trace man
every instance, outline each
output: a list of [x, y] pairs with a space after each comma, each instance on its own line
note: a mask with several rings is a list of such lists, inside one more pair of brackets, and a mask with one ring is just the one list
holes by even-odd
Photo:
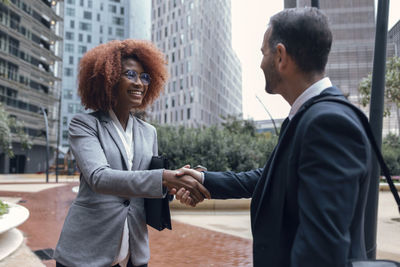
[[[196, 177], [210, 191], [212, 198], [220, 199], [252, 197], [251, 210], [251, 223], [253, 238], [253, 254], [254, 266], [291, 266], [310, 267], [346, 266], [349, 259], [366, 259], [364, 240], [364, 215], [371, 164], [371, 148], [366, 134], [356, 114], [348, 107], [340, 103], [324, 101], [308, 106], [310, 102], [325, 95], [345, 99], [341, 92], [331, 84], [330, 80], [324, 74], [332, 39], [326, 16], [316, 8], [287, 9], [273, 16], [265, 34], [261, 50], [263, 55], [261, 66], [265, 76], [267, 93], [280, 94], [291, 106], [289, 117], [284, 123], [277, 146], [266, 164], [264, 168], [241, 173], [225, 172], [204, 172], [202, 177], [201, 173], [194, 170], [186, 169], [180, 173]], [[177, 197], [181, 202], [193, 204], [188, 192], [178, 190]]]

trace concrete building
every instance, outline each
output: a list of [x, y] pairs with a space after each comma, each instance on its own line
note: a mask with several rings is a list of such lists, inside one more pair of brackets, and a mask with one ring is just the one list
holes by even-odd
[[389, 30], [388, 35], [388, 42], [393, 44], [395, 47], [395, 55], [398, 57], [400, 57], [400, 20]]
[[62, 19], [64, 1], [36, 0], [11, 0], [0, 2], [0, 101], [8, 113], [19, 121], [24, 121], [26, 131], [34, 143], [31, 150], [23, 151], [14, 135], [12, 138], [15, 157], [11, 159], [2, 150], [0, 156], [0, 173], [43, 172], [46, 168], [45, 164], [46, 146], [44, 117], [41, 109], [46, 110], [48, 118], [49, 130], [49, 144], [52, 149], [56, 148], [59, 99], [61, 86], [63, 20]]
[[64, 24], [64, 50], [63, 59], [64, 65], [62, 87], [61, 135], [61, 146], [68, 147], [68, 125], [75, 113], [84, 112], [77, 94], [77, 82], [78, 66], [80, 59], [85, 52], [102, 43], [117, 39], [121, 40], [129, 38], [142, 39], [150, 40], [151, 28], [151, 2], [139, 0], [65, 0]]
[[[339, 0], [335, 1], [325, 0], [319, 0], [320, 8], [328, 16], [333, 34], [333, 43], [327, 66], [327, 74], [330, 78], [335, 86], [339, 87], [352, 103], [360, 107], [358, 87], [361, 80], [372, 73], [375, 42], [376, 22], [374, 0]], [[398, 126], [396, 117], [393, 115], [384, 119], [383, 128], [383, 135], [398, 130]], [[296, 0], [296, 6], [299, 7], [311, 6], [311, 0]], [[387, 52], [387, 57], [391, 57], [395, 54], [393, 44], [388, 43]], [[294, 0], [287, 0], [284, 7], [293, 7]], [[369, 107], [363, 109], [368, 114]]]
[[242, 93], [241, 64], [231, 45], [231, 0], [214, 1], [210, 0], [199, 1], [189, 0], [152, 0], [152, 40], [167, 56], [170, 78], [162, 96], [154, 103], [149, 112], [151, 119], [156, 122], [161, 124], [184, 125], [188, 127], [197, 127], [217, 124], [223, 121], [222, 116], [242, 114]]
[[282, 124], [285, 119], [286, 118], [282, 118], [280, 119], [275, 119], [274, 121], [270, 120], [258, 120], [254, 121], [254, 123], [256, 127], [258, 133], [262, 133], [269, 132], [273, 134], [279, 135], [279, 132]]
[[[389, 30], [388, 35], [388, 47], [394, 47], [394, 52], [395, 56], [400, 57], [400, 20]], [[390, 132], [397, 134], [400, 134], [400, 126], [399, 128], [400, 122], [399, 124], [400, 118], [400, 112], [399, 108], [395, 105], [392, 105], [391, 110], [392, 117], [395, 117], [397, 120], [392, 119], [389, 123], [390, 123], [389, 127], [391, 130]]]

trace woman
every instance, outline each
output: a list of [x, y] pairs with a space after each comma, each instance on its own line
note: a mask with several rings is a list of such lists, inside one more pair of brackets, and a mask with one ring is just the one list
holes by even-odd
[[126, 40], [122, 41], [113, 41], [98, 46], [86, 53], [80, 61], [79, 82], [78, 92], [84, 107], [95, 111], [93, 113], [76, 115], [71, 121], [69, 131], [70, 145], [81, 173], [79, 192], [68, 213], [54, 255], [58, 266], [147, 266], [149, 258], [149, 251], [144, 198], [164, 198], [167, 189], [194, 186], [193, 196], [201, 199], [204, 195], [209, 196], [208, 191], [194, 180], [185, 180], [192, 185], [185, 184], [174, 176], [176, 172], [167, 170], [147, 170], [153, 155], [157, 155], [157, 140], [156, 131], [154, 127], [134, 117], [130, 111], [137, 109], [143, 109], [153, 102], [162, 90], [167, 78], [166, 62], [162, 53], [153, 45], [147, 41]]

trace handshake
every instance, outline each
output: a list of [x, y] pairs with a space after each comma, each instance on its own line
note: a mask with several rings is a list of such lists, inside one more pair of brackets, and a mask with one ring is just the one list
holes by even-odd
[[190, 169], [190, 165], [186, 165], [180, 169], [174, 170], [164, 170], [163, 175], [163, 186], [167, 188], [170, 194], [175, 195], [176, 197], [181, 203], [195, 207], [199, 202], [202, 202], [205, 198], [210, 199], [211, 195], [207, 189], [203, 185], [203, 180], [202, 175], [199, 171], [207, 170], [203, 167], [197, 167], [194, 169]]

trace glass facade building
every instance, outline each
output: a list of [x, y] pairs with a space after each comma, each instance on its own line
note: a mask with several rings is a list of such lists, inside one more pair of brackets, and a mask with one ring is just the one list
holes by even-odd
[[191, 0], [152, 0], [152, 41], [166, 54], [170, 77], [169, 81], [162, 95], [153, 105], [149, 111], [150, 118], [159, 124], [182, 125], [189, 127], [198, 127], [221, 123], [227, 115], [241, 116], [242, 110], [242, 80], [241, 63], [232, 48], [231, 19], [231, 0], [214, 1], [210, 0], [199, 1]]

